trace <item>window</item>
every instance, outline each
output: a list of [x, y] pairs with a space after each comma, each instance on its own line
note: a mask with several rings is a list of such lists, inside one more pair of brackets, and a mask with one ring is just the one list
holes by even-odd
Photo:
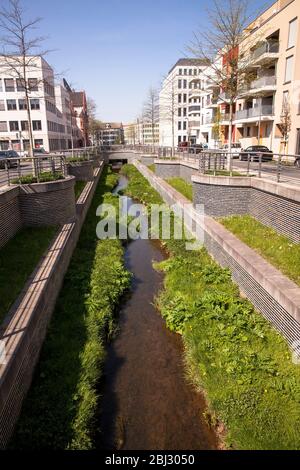
[[187, 101], [187, 94], [184, 94], [183, 97], [183, 102], [186, 103]]
[[37, 131], [42, 130], [42, 126], [41, 121], [37, 120], [33, 120], [35, 121], [32, 121], [32, 125], [33, 131]]
[[192, 73], [192, 69], [189, 69], [189, 74], [191, 77]]
[[27, 104], [25, 99], [20, 99], [19, 102], [19, 110], [27, 110]]
[[183, 108], [183, 116], [185, 117], [187, 114], [187, 108]]
[[5, 111], [5, 101], [4, 100], [0, 100], [0, 111]]
[[178, 80], [178, 88], [181, 89], [182, 84], [182, 80], [180, 80], [182, 79]]
[[21, 130], [23, 131], [27, 131], [29, 130], [28, 121], [21, 121]]
[[289, 30], [288, 45], [288, 49], [296, 45], [297, 26], [297, 18], [296, 18], [289, 22]]
[[184, 69], [184, 75], [187, 75], [187, 69]]
[[7, 110], [17, 110], [17, 107], [16, 100], [7, 100]]
[[181, 103], [182, 101], [182, 97], [180, 93], [178, 96], [178, 103]]
[[247, 137], [250, 137], [251, 135], [251, 127], [247, 127]]
[[178, 130], [181, 130], [182, 128], [182, 124], [180, 120], [178, 123]]
[[291, 57], [286, 58], [286, 62], [285, 77], [285, 83], [291, 82], [292, 81], [293, 65], [293, 61], [294, 57], [293, 56], [289, 56]]
[[28, 80], [28, 86], [30, 91], [38, 91], [38, 80], [35, 78], [31, 78], [29, 79]]
[[183, 80], [183, 88], [186, 89], [187, 87], [187, 80]]
[[5, 91], [8, 92], [14, 92], [15, 90], [14, 80], [12, 79], [4, 79], [5, 85]]
[[7, 132], [8, 130], [7, 126], [7, 122], [5, 121], [0, 121], [0, 132]]
[[283, 98], [282, 107], [284, 110], [287, 104], [288, 106], [289, 100], [289, 91], [284, 91], [283, 94]]
[[179, 69], [179, 75], [182, 75], [182, 69]]
[[30, 102], [31, 110], [39, 110], [40, 108], [40, 103], [39, 99], [31, 99]]
[[181, 117], [181, 108], [178, 108], [178, 116]]
[[18, 79], [16, 80], [17, 84], [17, 91], [25, 91], [25, 84], [23, 79]]
[[19, 131], [19, 122], [17, 121], [10, 121], [9, 124], [10, 130], [11, 132], [15, 131]]

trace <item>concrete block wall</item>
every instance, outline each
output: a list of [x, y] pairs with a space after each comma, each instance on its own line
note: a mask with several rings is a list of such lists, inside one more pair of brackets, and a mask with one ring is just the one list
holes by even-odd
[[78, 181], [92, 181], [94, 172], [93, 172], [95, 165], [96, 167], [97, 161], [95, 160], [92, 161], [91, 161], [72, 163], [68, 165], [68, 170], [69, 174], [74, 176]]
[[193, 198], [194, 204], [203, 204], [206, 214], [213, 217], [223, 217], [231, 215], [241, 215], [249, 213], [249, 203], [251, 195], [251, 188], [247, 187], [237, 187], [219, 186], [208, 184], [201, 184], [193, 183]]
[[77, 215], [74, 221], [62, 226], [45, 255], [27, 282], [22, 292], [11, 309], [0, 328], [0, 340], [5, 341], [5, 346], [7, 362], [0, 365], [0, 448], [4, 450], [12, 434], [20, 412], [23, 400], [30, 386], [35, 366], [38, 360], [40, 352], [62, 283], [75, 247], [77, 243], [84, 220], [92, 199], [103, 168], [103, 164], [95, 172], [93, 181], [87, 184], [77, 203], [76, 210]]
[[20, 188], [16, 187], [0, 193], [0, 221], [1, 219], [0, 228], [0, 248], [4, 246], [20, 229], [22, 226], [22, 219], [19, 201], [19, 189]]

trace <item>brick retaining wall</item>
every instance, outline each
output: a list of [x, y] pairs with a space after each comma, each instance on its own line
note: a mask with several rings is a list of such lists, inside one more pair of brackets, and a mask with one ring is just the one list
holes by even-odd
[[86, 185], [76, 205], [76, 220], [62, 227], [43, 258], [27, 282], [22, 292], [5, 319], [0, 329], [0, 340], [5, 342], [6, 355], [7, 363], [0, 366], [0, 448], [2, 449], [6, 447], [18, 418], [24, 398], [30, 386], [35, 366], [38, 360], [39, 355], [61, 286], [80, 233], [86, 214], [91, 202], [103, 168], [103, 164], [95, 172], [94, 180]]
[[81, 181], [89, 181], [93, 180], [93, 170], [96, 166], [98, 162], [96, 160], [92, 160], [90, 161], [80, 162], [70, 163], [68, 166], [68, 170], [69, 174], [75, 176], [76, 180]]
[[18, 231], [22, 225], [22, 220], [19, 202], [19, 188], [12, 188], [7, 191], [0, 193], [0, 215], [1, 219], [0, 228], [0, 248], [4, 246]]

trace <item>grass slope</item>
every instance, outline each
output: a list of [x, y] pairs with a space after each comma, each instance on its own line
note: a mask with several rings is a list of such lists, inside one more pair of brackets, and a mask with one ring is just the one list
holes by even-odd
[[91, 449], [95, 447], [94, 439], [96, 428], [96, 416], [99, 409], [99, 395], [97, 390], [102, 371], [102, 367], [105, 356], [105, 343], [114, 332], [114, 310], [120, 297], [130, 285], [130, 276], [123, 266], [123, 248], [118, 240], [98, 240], [96, 236], [96, 210], [99, 204], [108, 201], [117, 204], [119, 198], [108, 193], [112, 190], [117, 181], [117, 176], [105, 169], [97, 188], [62, 288], [42, 351], [39, 363], [36, 370], [32, 386], [27, 397], [11, 446], [16, 449]]
[[178, 191], [184, 196], [191, 201], [193, 200], [193, 188], [191, 183], [188, 183], [183, 179], [179, 177], [175, 177], [167, 179], [166, 180], [170, 186], [171, 186]]
[[221, 219], [220, 222], [242, 241], [255, 250], [268, 261], [284, 273], [288, 277], [300, 286], [300, 244], [294, 243], [286, 237], [279, 234], [275, 230], [264, 225], [249, 215], [233, 216]]
[[[249, 301], [240, 297], [237, 286], [232, 282], [230, 272], [214, 262], [205, 249], [198, 251], [186, 251], [184, 241], [164, 240], [163, 242], [170, 254], [169, 259], [157, 265], [165, 274], [164, 288], [157, 299], [157, 305], [170, 329], [182, 335], [185, 348], [186, 365], [190, 378], [199, 389], [203, 390], [207, 398], [211, 424], [221, 421], [226, 427], [226, 446], [238, 449], [300, 449], [300, 368], [292, 363], [290, 351], [285, 341], [253, 307]], [[122, 169], [130, 178], [129, 191], [130, 195], [147, 203], [160, 197], [143, 176], [131, 165]]]
[[28, 278], [33, 271], [52, 240], [56, 231], [56, 227], [44, 227], [40, 228], [24, 228], [13, 237], [0, 251], [0, 321], [2, 320], [22, 290]]

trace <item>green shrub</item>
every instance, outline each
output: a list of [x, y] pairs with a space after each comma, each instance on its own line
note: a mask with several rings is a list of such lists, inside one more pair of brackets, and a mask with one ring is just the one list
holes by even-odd
[[11, 184], [29, 184], [49, 182], [56, 181], [64, 179], [64, 175], [62, 173], [58, 172], [53, 172], [55, 173], [49, 172], [42, 172], [39, 176], [39, 178], [31, 174], [20, 177], [20, 179], [14, 179]]

